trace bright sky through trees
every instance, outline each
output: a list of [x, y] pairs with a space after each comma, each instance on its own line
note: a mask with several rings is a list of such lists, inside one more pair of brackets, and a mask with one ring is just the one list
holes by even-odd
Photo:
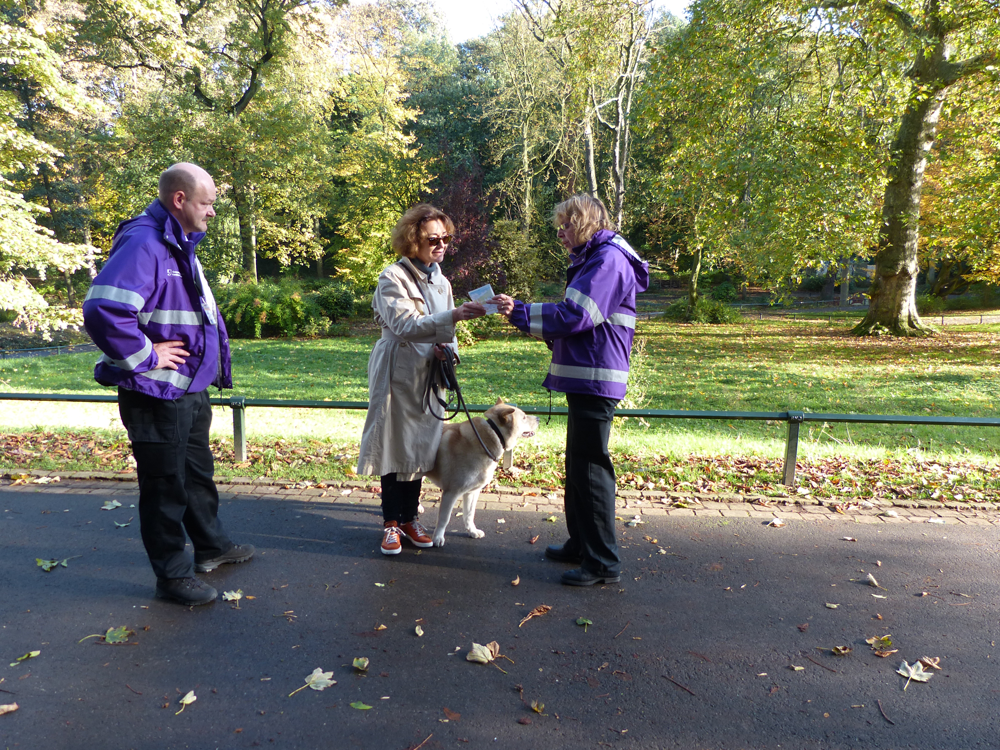
[[[487, 34], [494, 26], [495, 21], [504, 15], [513, 11], [514, 7], [512, 0], [442, 0], [432, 0], [446, 21], [452, 42], [457, 44]], [[679, 17], [683, 17], [689, 4], [688, 0], [657, 0], [655, 5]]]

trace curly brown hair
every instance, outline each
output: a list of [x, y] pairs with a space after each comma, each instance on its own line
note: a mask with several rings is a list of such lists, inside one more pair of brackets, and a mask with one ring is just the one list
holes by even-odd
[[454, 234], [454, 223], [443, 211], [429, 204], [419, 204], [407, 210], [397, 223], [392, 232], [391, 243], [393, 250], [401, 257], [413, 258], [417, 255], [420, 240], [423, 236], [421, 228], [425, 222], [433, 220], [440, 220], [444, 225], [448, 234]]

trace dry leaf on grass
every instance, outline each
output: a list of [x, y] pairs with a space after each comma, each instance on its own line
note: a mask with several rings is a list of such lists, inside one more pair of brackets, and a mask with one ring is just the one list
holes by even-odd
[[536, 607], [529, 612], [527, 616], [524, 617], [519, 624], [519, 627], [523, 626], [527, 621], [535, 617], [539, 617], [545, 614], [551, 610], [552, 606], [543, 604]]

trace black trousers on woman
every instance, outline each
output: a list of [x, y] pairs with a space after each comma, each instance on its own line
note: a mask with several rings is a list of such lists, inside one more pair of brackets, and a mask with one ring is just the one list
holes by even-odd
[[399, 525], [415, 520], [418, 516], [418, 510], [422, 479], [418, 479], [410, 481], [398, 481], [396, 472], [380, 476], [382, 507], [384, 522], [395, 521]]
[[614, 576], [620, 574], [621, 567], [616, 539], [615, 520], [615, 473], [608, 447], [612, 422], [617, 400], [592, 395], [567, 393], [568, 414], [565, 469], [565, 505], [566, 521], [570, 537], [565, 546], [566, 550], [581, 553], [583, 569], [592, 574]]

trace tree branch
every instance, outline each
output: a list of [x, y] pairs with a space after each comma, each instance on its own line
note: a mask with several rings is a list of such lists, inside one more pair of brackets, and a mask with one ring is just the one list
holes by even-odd
[[[885, 0], [876, 6], [893, 20], [905, 32], [912, 35], [916, 30], [916, 25], [914, 17], [890, 0]], [[857, 8], [857, 0], [821, 0], [816, 5], [819, 9], [838, 10]]]
[[994, 50], [963, 61], [953, 62], [942, 62], [940, 70], [940, 78], [946, 85], [950, 85], [962, 79], [979, 72], [989, 66], [1000, 63], [1000, 53]]

